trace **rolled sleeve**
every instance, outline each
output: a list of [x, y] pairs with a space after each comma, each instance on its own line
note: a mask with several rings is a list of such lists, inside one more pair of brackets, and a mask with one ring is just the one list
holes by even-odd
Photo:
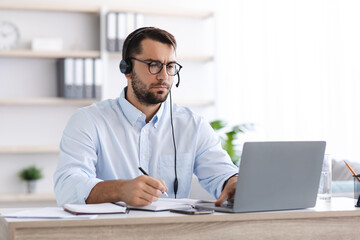
[[96, 168], [97, 160], [96, 147], [93, 139], [96, 138], [96, 132], [93, 128], [91, 122], [83, 112], [78, 110], [69, 121], [64, 131], [60, 146], [60, 153], [57, 168], [54, 175], [54, 189], [58, 205], [62, 206], [67, 203], [71, 203], [84, 204], [92, 189], [101, 179], [96, 178]]
[[232, 162], [227, 152], [222, 149], [221, 145], [221, 141], [219, 137], [213, 130], [209, 124], [203, 121], [200, 125], [198, 134], [199, 138], [197, 142], [198, 148], [195, 167], [195, 172], [194, 172], [197, 176], [201, 185], [205, 189], [216, 198], [218, 198], [222, 191], [224, 182], [230, 177], [237, 173], [238, 173], [238, 169]]

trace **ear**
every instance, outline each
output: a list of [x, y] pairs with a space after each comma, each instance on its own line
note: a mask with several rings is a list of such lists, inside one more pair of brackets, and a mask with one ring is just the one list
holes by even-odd
[[131, 79], [132, 81], [132, 74], [130, 73], [126, 74], [124, 74], [126, 78], [128, 81], [128, 83]]

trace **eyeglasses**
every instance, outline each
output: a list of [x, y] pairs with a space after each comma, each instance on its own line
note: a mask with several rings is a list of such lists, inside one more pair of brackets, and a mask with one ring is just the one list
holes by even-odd
[[174, 76], [181, 70], [182, 66], [179, 64], [175, 62], [171, 62], [167, 64], [164, 64], [162, 62], [158, 61], [151, 61], [147, 62], [136, 58], [131, 58], [129, 59], [135, 60], [148, 65], [149, 72], [154, 75], [160, 73], [162, 70], [164, 65], [166, 66], [166, 71], [168, 75], [173, 76]]

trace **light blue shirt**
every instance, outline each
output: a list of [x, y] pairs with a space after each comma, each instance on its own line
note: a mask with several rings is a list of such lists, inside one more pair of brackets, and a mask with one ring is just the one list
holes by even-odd
[[[145, 122], [146, 116], [126, 100], [124, 90], [118, 99], [106, 100], [77, 110], [69, 121], [64, 131], [60, 146], [60, 154], [57, 168], [54, 177], [54, 188], [57, 201], [59, 206], [69, 203], [83, 204], [94, 186], [101, 181], [121, 179], [133, 179], [142, 174], [138, 169], [140, 165], [150, 176], [164, 180], [168, 188], [168, 197], [174, 197], [173, 183], [175, 178], [174, 165], [174, 149], [171, 131], [169, 100], [162, 103], [155, 116], [147, 123]], [[177, 198], [185, 198], [189, 196], [193, 173], [197, 176], [201, 185], [216, 198], [220, 195], [224, 183], [229, 177], [238, 172], [237, 167], [233, 165], [227, 153], [222, 149], [220, 138], [203, 118], [194, 113], [190, 109], [173, 104], [173, 121], [177, 154], [177, 161], [178, 189]]]

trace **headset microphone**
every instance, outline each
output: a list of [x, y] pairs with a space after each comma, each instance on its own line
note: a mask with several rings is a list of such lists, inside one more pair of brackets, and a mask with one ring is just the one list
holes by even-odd
[[176, 84], [176, 87], [179, 87], [180, 81], [180, 77], [179, 72], [177, 73], [178, 81]]

